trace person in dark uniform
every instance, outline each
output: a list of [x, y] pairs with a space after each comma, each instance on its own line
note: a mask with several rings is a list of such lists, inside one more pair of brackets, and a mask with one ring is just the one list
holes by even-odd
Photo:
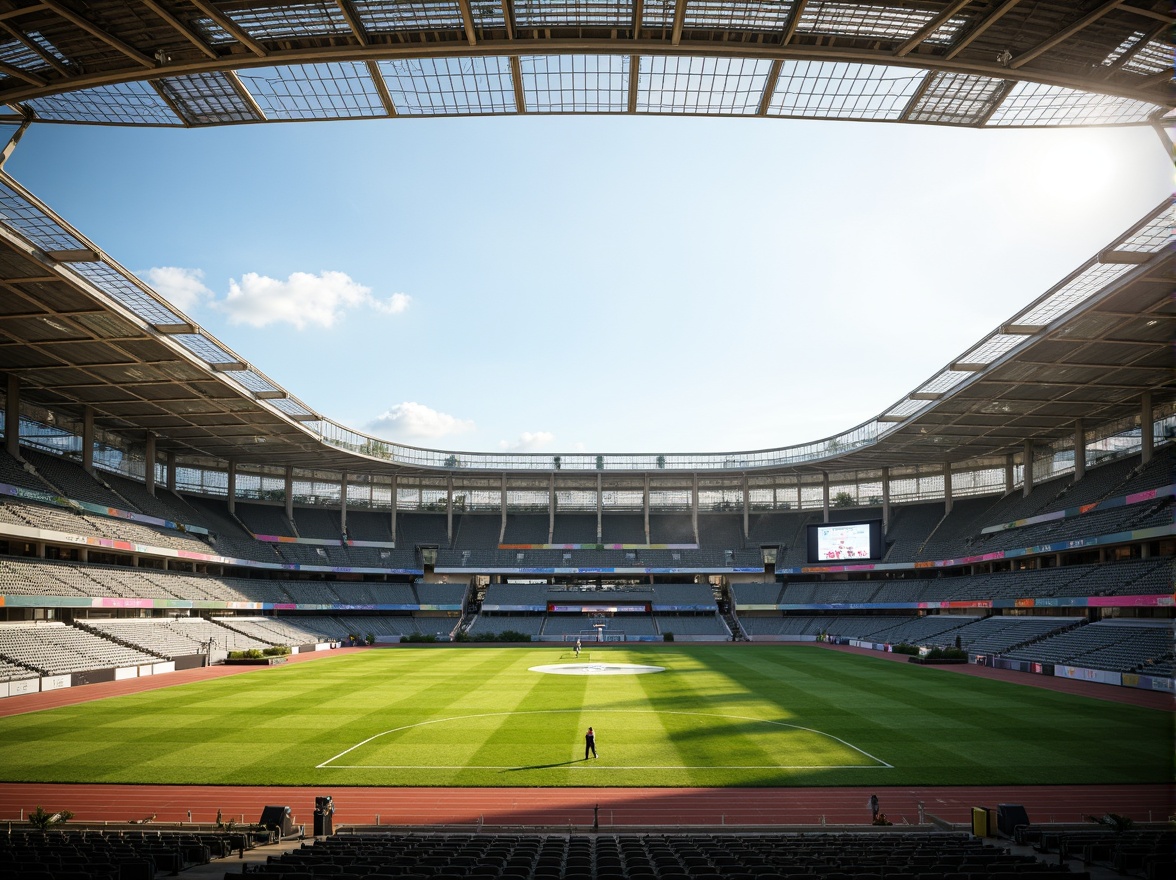
[[587, 760], [590, 752], [593, 758], [597, 758], [597, 754], [595, 742], [595, 735], [593, 727], [589, 727], [585, 736], [585, 752], [584, 759]]
[[876, 794], [872, 794], [869, 799], [869, 805], [872, 815], [872, 822], [877, 822], [880, 810], [879, 800]]

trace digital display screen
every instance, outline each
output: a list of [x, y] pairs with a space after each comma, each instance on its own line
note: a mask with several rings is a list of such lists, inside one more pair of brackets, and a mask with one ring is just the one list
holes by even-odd
[[832, 523], [809, 526], [808, 541], [808, 555], [810, 563], [829, 563], [863, 561], [881, 558], [882, 542], [880, 521]]

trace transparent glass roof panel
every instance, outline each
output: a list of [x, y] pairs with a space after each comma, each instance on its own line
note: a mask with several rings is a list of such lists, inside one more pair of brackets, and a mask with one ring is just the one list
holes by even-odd
[[358, 62], [338, 62], [273, 68], [241, 70], [238, 75], [241, 81], [268, 119], [288, 120], [305, 119], [360, 118], [388, 115], [365, 64]]
[[197, 18], [192, 21], [193, 27], [206, 42], [215, 45], [238, 42], [235, 37], [210, 18]]
[[852, 63], [820, 61], [784, 61], [767, 113], [771, 116], [882, 120], [898, 120], [926, 74], [912, 69]]
[[1096, 294], [1108, 284], [1132, 268], [1131, 264], [1112, 264], [1096, 263], [1050, 294], [1042, 301], [1023, 314], [1017, 316], [1013, 323], [1034, 326], [1044, 326]]
[[977, 124], [984, 120], [1010, 88], [1011, 82], [1001, 79], [974, 75], [944, 72], [931, 73], [928, 85], [906, 117], [909, 121], [969, 125]]
[[187, 121], [192, 125], [250, 121], [260, 121], [258, 117], [236, 89], [231, 79], [223, 73], [215, 71], [159, 80], [158, 86], [179, 110]]
[[886, 416], [892, 416], [903, 417], [908, 416], [928, 405], [928, 401], [906, 399], [886, 412]]
[[250, 7], [224, 10], [224, 14], [256, 40], [272, 40], [318, 36], [350, 36], [352, 32], [338, 4], [327, 0], [318, 2], [304, 2], [256, 5]]
[[1020, 343], [1025, 341], [1026, 337], [1019, 335], [995, 334], [971, 350], [961, 358], [962, 363], [975, 364], [991, 364]]
[[[42, 57], [23, 43], [14, 39], [0, 41], [0, 63], [24, 70], [33, 71], [47, 68], [48, 64]], [[0, 76], [7, 76], [7, 74], [0, 74]]]
[[1126, 124], [1145, 122], [1156, 111], [1161, 109], [1158, 105], [1127, 98], [1086, 92], [1055, 86], [1022, 81], [1016, 84], [1008, 96], [995, 111], [986, 124], [990, 126], [1045, 126]]
[[[351, 0], [356, 12], [366, 30], [376, 33], [404, 30], [459, 30], [465, 28], [459, 4], [454, 0], [440, 0], [436, 2], [413, 0]], [[502, 11], [499, 6], [499, 19]]]
[[207, 338], [199, 334], [178, 334], [170, 337], [190, 352], [196, 355], [208, 363], [228, 363], [237, 360], [234, 356]]
[[504, 27], [502, 0], [471, 0], [471, 12], [476, 28]]
[[46, 52], [64, 64], [68, 63], [65, 57], [50, 40], [39, 31], [30, 31], [27, 35], [29, 39], [33, 41]]
[[516, 106], [509, 61], [505, 56], [386, 60], [378, 64], [399, 115], [441, 115], [515, 113]]
[[1174, 48], [1173, 44], [1157, 40], [1152, 40], [1124, 64], [1123, 69], [1135, 73], [1143, 75], [1151, 75], [1173, 68], [1173, 62]]
[[641, 56], [638, 86], [637, 111], [647, 113], [697, 113], [743, 115], [756, 113], [771, 65], [766, 59], [713, 58], [672, 56]]
[[280, 389], [253, 371], [248, 370], [244, 371], [227, 371], [223, 374], [231, 378], [239, 384], [251, 391], [260, 392], [276, 391]]
[[268, 402], [278, 410], [292, 416], [309, 415], [313, 414], [296, 400], [292, 398], [282, 398], [274, 399]]
[[[936, 17], [936, 11], [909, 8], [901, 6], [878, 5], [838, 2], [817, 2], [807, 4], [802, 11], [797, 30], [805, 33], [891, 40], [907, 40]], [[950, 43], [967, 21], [961, 18], [951, 18], [925, 39], [926, 43], [942, 45]]]
[[185, 319], [151, 296], [126, 277], [114, 267], [106, 263], [69, 263], [62, 267], [81, 277], [137, 315], [143, 320], [152, 324], [174, 324], [183, 323]]
[[973, 375], [970, 371], [962, 371], [945, 370], [916, 390], [921, 393], [927, 393], [940, 394], [945, 393], [956, 385]]
[[515, 23], [518, 28], [568, 26], [626, 27], [631, 25], [633, 12], [632, 0], [557, 0], [514, 0], [513, 6]]
[[44, 120], [91, 123], [178, 125], [182, 122], [148, 82], [138, 81], [102, 86], [32, 99], [26, 103]]
[[609, 113], [623, 112], [627, 110], [630, 56], [601, 55], [557, 56], [521, 56], [520, 67], [527, 111], [539, 113]]
[[0, 181], [0, 221], [43, 251], [81, 249], [87, 247], [84, 243], [66, 230], [54, 219], [29, 201], [22, 195]]
[[1114, 249], [1128, 251], [1154, 253], [1158, 252], [1170, 244], [1173, 239], [1173, 212], [1170, 205], [1161, 209], [1141, 228], [1116, 244]]
[[667, 28], [672, 26], [676, 4], [674, 0], [646, 0], [643, 4], [641, 24], [647, 28]]
[[1122, 42], [1103, 59], [1102, 66], [1110, 66], [1125, 54], [1133, 48], [1142, 40], [1146, 38], [1146, 33], [1142, 31], [1134, 31], [1133, 33], [1124, 38]]
[[[747, 30], [763, 32], [781, 32], [786, 24], [794, 4], [788, 0], [751, 0], [747, 2], [732, 2], [728, 0], [693, 0], [686, 7], [684, 26], [688, 28]], [[675, 5], [671, 1], [668, 5], [671, 21]]]

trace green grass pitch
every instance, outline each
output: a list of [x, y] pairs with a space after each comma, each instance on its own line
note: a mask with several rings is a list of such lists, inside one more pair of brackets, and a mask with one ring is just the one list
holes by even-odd
[[[657, 674], [568, 676], [533, 672], [531, 666], [575, 662], [560, 646], [374, 650], [0, 719], [0, 781], [314, 785], [589, 786], [963, 785], [1170, 782], [1173, 777], [1172, 714], [805, 646], [677, 646], [596, 649], [589, 662], [661, 665], [667, 670]], [[583, 761], [584, 730], [596, 728], [599, 759]]]

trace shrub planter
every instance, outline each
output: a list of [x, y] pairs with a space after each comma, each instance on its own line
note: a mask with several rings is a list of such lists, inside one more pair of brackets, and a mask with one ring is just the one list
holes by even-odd
[[908, 662], [921, 665], [953, 665], [968, 664], [967, 658], [928, 658], [912, 656], [908, 658]]
[[225, 661], [225, 665], [246, 665], [273, 666], [286, 664], [288, 661], [288, 656], [275, 656], [271, 657], [251, 658], [230, 658]]

